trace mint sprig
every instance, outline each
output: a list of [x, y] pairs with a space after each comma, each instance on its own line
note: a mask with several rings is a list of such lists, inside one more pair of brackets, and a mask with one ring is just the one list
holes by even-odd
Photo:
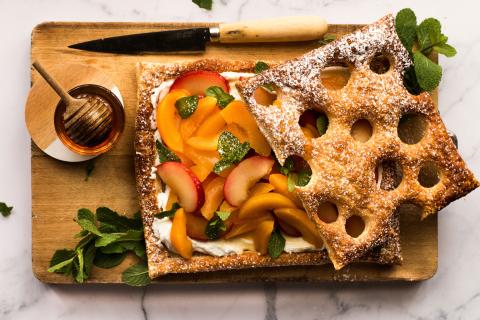
[[[102, 268], [111, 268], [122, 263], [130, 251], [132, 253], [142, 260], [140, 264], [146, 268], [146, 252], [143, 231], [142, 221], [140, 215], [136, 214], [131, 218], [120, 215], [107, 207], [99, 207], [95, 213], [87, 209], [80, 209], [77, 213], [76, 221], [82, 229], [75, 237], [81, 238], [74, 249], [65, 249], [57, 250], [52, 257], [48, 271], [63, 274], [67, 276], [72, 276], [76, 282], [82, 283], [90, 277], [93, 265]], [[144, 278], [142, 283], [146, 283]]]
[[180, 206], [177, 202], [173, 203], [171, 208], [172, 209], [163, 211], [157, 214], [155, 214], [155, 218], [162, 219], [168, 217], [173, 217], [178, 209], [180, 209]]
[[413, 68], [406, 70], [404, 77], [404, 82], [407, 89], [414, 94], [418, 94], [423, 91], [432, 91], [439, 85], [442, 75], [442, 68], [427, 57], [434, 51], [447, 57], [453, 57], [456, 53], [456, 49], [447, 43], [448, 37], [441, 33], [441, 24], [436, 18], [428, 18], [424, 20], [418, 25], [415, 13], [410, 8], [405, 8], [398, 12], [395, 21], [395, 25], [396, 31], [402, 43], [411, 55], [414, 64]]
[[336, 35], [332, 34], [325, 34], [322, 39], [319, 40], [319, 44], [323, 46], [335, 40], [336, 40]]
[[176, 107], [178, 113], [182, 119], [186, 119], [190, 117], [196, 110], [198, 106], [199, 101], [199, 97], [197, 95], [193, 95], [193, 96], [182, 97], [175, 102], [175, 109]]
[[3, 217], [7, 217], [11, 214], [13, 207], [11, 206], [9, 206], [5, 203], [4, 202], [0, 202], [0, 213], [1, 213]]
[[278, 227], [275, 227], [270, 237], [268, 244], [268, 253], [270, 257], [274, 259], [278, 258], [283, 251], [285, 247], [285, 239], [281, 233]]
[[166, 162], [170, 161], [181, 162], [180, 158], [172, 151], [166, 147], [163, 143], [158, 140], [156, 140], [156, 148], [160, 163]]
[[239, 139], [229, 131], [223, 131], [219, 138], [217, 148], [221, 158], [214, 166], [213, 171], [218, 174], [222, 172], [222, 171], [239, 162], [243, 159], [250, 149], [250, 145], [248, 142], [240, 143]]
[[266, 63], [262, 61], [257, 61], [254, 67], [254, 72], [257, 74], [262, 72], [268, 69], [269, 69], [269, 65]]
[[191, 1], [199, 7], [207, 10], [211, 10], [212, 8], [212, 4], [213, 0], [193, 0]]
[[233, 96], [225, 92], [221, 87], [217, 86], [212, 86], [208, 88], [205, 91], [206, 96], [210, 96], [215, 98], [217, 99], [217, 103], [221, 109], [225, 108], [228, 104], [234, 100]]
[[222, 232], [226, 231], [226, 226], [224, 222], [224, 220], [228, 219], [228, 217], [225, 218], [225, 215], [216, 213], [213, 218], [209, 221], [205, 229], [205, 234], [209, 240], [215, 240], [217, 239], [221, 236]]

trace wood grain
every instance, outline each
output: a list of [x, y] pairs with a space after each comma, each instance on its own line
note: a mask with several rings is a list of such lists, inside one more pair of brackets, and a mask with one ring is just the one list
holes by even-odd
[[[201, 23], [191, 24], [167, 23], [81, 23], [71, 22], [59, 23], [51, 22], [38, 25], [32, 32], [32, 60], [39, 60], [48, 68], [53, 67], [61, 61], [87, 64], [99, 68], [109, 75], [118, 86], [124, 98], [126, 114], [126, 128], [118, 144], [106, 154], [96, 159], [94, 172], [88, 181], [84, 181], [86, 164], [60, 162], [47, 156], [32, 143], [32, 268], [37, 278], [46, 283], [72, 283], [72, 279], [47, 272], [49, 260], [56, 249], [73, 247], [77, 241], [72, 236], [80, 230], [73, 220], [78, 209], [84, 207], [92, 209], [104, 205], [123, 213], [132, 213], [138, 210], [134, 176], [133, 157], [134, 119], [136, 108], [135, 64], [140, 61], [159, 62], [170, 62], [182, 60], [193, 60], [209, 57], [236, 60], [283, 60], [290, 59], [317, 47], [317, 42], [256, 44], [251, 46], [243, 44], [209, 44], [205, 53], [178, 55], [169, 54], [133, 56], [95, 53], [68, 49], [67, 45], [96, 38], [176, 28], [214, 25]], [[389, 267], [365, 264], [360, 264], [349, 266], [335, 273], [332, 266], [271, 268], [237, 271], [230, 271], [184, 275], [167, 275], [156, 282], [211, 283], [257, 281], [354, 281], [384, 281], [401, 280], [412, 281], [428, 279], [437, 271], [437, 220], [436, 215], [420, 222], [418, 216], [411, 212], [402, 212], [401, 217], [401, 233], [404, 262], [402, 266]], [[121, 265], [113, 269], [95, 269], [88, 283], [117, 283], [121, 281], [121, 273], [135, 258], [130, 258]], [[359, 25], [331, 25], [328, 32], [340, 35], [354, 31]], [[32, 74], [33, 83], [38, 80], [38, 74]]]

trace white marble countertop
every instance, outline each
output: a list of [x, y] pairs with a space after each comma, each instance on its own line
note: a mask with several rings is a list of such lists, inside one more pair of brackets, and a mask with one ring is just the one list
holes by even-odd
[[36, 24], [45, 21], [228, 21], [286, 15], [321, 15], [333, 23], [365, 23], [372, 22], [388, 12], [395, 12], [406, 6], [412, 7], [421, 19], [431, 16], [440, 19], [452, 44], [458, 49], [458, 55], [452, 59], [441, 58], [445, 76], [440, 87], [440, 109], [447, 127], [458, 135], [461, 153], [476, 175], [480, 177], [480, 106], [474, 95], [480, 94], [480, 29], [478, 25], [479, 3], [471, 1], [430, 1], [278, 0], [261, 1], [247, 0], [214, 0], [213, 11], [201, 10], [188, 0], [153, 0], [131, 1], [97, 0], [66, 1], [56, 0], [0, 0], [0, 38], [2, 42], [0, 53], [0, 116], [1, 122], [0, 133], [1, 167], [0, 200], [15, 206], [13, 213], [9, 218], [0, 217], [0, 319], [262, 319], [473, 319], [480, 319], [480, 191], [476, 191], [441, 211], [439, 221], [439, 266], [437, 274], [430, 280], [420, 283], [360, 284], [274, 284], [187, 286], [159, 285], [146, 288], [133, 288], [122, 286], [51, 286], [43, 284], [34, 277], [31, 270], [31, 241], [30, 140], [23, 121], [23, 107], [29, 87], [30, 32]]

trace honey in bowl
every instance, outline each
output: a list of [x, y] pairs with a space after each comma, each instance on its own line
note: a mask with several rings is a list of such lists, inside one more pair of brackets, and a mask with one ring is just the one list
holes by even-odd
[[56, 106], [54, 121], [57, 134], [63, 144], [76, 153], [84, 155], [97, 155], [105, 152], [112, 148], [114, 144], [118, 139], [124, 127], [125, 117], [123, 108], [121, 103], [115, 94], [102, 86], [90, 84], [77, 86], [68, 92], [72, 97], [87, 99], [87, 103], [80, 109], [72, 113], [68, 113], [65, 103], [61, 102]]

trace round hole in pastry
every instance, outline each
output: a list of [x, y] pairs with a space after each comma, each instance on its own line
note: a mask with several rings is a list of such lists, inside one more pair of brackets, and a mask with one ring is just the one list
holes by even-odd
[[350, 78], [351, 74], [350, 70], [346, 64], [338, 64], [330, 65], [324, 68], [321, 72], [320, 79], [323, 86], [328, 90], [338, 90], [344, 87], [348, 82]]
[[338, 211], [337, 207], [334, 203], [330, 202], [324, 202], [319, 205], [317, 212], [317, 217], [318, 215], [319, 219], [326, 223], [332, 223], [336, 221], [338, 217]]
[[387, 159], [380, 162], [377, 166], [375, 172], [375, 176], [376, 182], [378, 187], [383, 190], [390, 191], [396, 189], [400, 184], [403, 178], [403, 171], [401, 166], [399, 162], [391, 159]]
[[434, 186], [439, 183], [440, 179], [440, 174], [441, 176], [440, 170], [436, 164], [432, 161], [427, 161], [427, 162], [423, 164], [419, 172], [418, 178], [419, 184], [426, 188], [430, 188]]
[[351, 215], [346, 221], [345, 227], [347, 234], [354, 238], [356, 238], [360, 236], [363, 232], [365, 228], [365, 223], [362, 217], [358, 215]]
[[328, 128], [329, 122], [328, 116], [324, 113], [312, 109], [308, 109], [300, 116], [299, 120], [299, 124], [303, 133], [305, 137], [310, 139], [317, 138], [325, 134]]
[[425, 116], [421, 114], [417, 113], [407, 113], [401, 117], [398, 125], [397, 132], [399, 137], [401, 141], [407, 144], [415, 144], [421, 141], [424, 136], [426, 132], [427, 126], [427, 122]]
[[368, 120], [364, 119], [359, 119], [352, 125], [351, 132], [352, 137], [357, 141], [362, 142], [367, 142], [373, 134], [373, 130], [372, 126]]
[[278, 88], [273, 84], [266, 84], [257, 88], [254, 92], [253, 97], [257, 104], [265, 106], [269, 106], [274, 105], [274, 103], [277, 99], [277, 90]]
[[378, 74], [383, 74], [389, 71], [391, 65], [390, 60], [385, 54], [381, 53], [377, 53], [372, 59], [369, 66], [372, 71]]

